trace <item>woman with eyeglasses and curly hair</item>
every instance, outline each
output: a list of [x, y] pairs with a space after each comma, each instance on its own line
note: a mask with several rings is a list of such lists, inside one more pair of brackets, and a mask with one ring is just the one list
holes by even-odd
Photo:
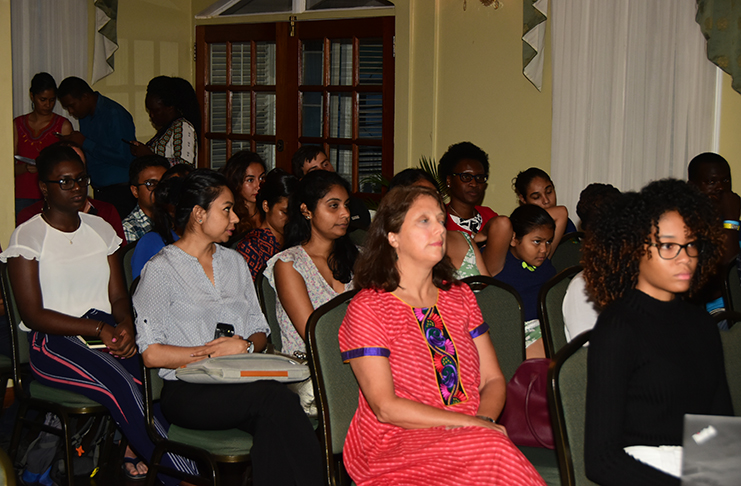
[[709, 199], [684, 182], [676, 180], [661, 180], [649, 184], [639, 193], [627, 193], [613, 202], [602, 212], [603, 216], [591, 224], [583, 250], [584, 275], [588, 286], [603, 310], [591, 335], [589, 344], [585, 444], [585, 461], [587, 477], [602, 485], [680, 485], [681, 451], [684, 415], [688, 413], [729, 415], [733, 413], [724, 367], [723, 352], [718, 329], [708, 313], [683, 299], [696, 293], [716, 270], [721, 254], [721, 226]]

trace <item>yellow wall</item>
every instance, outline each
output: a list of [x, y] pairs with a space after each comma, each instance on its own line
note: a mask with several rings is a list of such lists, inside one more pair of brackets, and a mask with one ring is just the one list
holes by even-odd
[[719, 153], [728, 160], [731, 167], [732, 172], [735, 176], [736, 183], [734, 187], [735, 192], [740, 193], [741, 187], [741, 94], [733, 90], [731, 86], [731, 77], [724, 73], [721, 103], [721, 123], [719, 145]]
[[[147, 84], [153, 77], [161, 75], [182, 77], [192, 82], [194, 69], [193, 54], [194, 31], [191, 4], [191, 0], [126, 0], [118, 3], [118, 37], [119, 49], [115, 55], [115, 71], [91, 87], [96, 90], [122, 104], [133, 115], [138, 140], [146, 142], [156, 133], [149, 121], [144, 102]], [[94, 9], [91, 2], [90, 19], [91, 31], [94, 26]], [[93, 44], [91, 35], [90, 57], [92, 60]]]
[[14, 227], [14, 181], [12, 157], [14, 152], [12, 122], [13, 118], [12, 105], [12, 69], [10, 0], [0, 0], [0, 93], [3, 93], [4, 102], [0, 102], [0, 160], [6, 161], [0, 167], [0, 178], [3, 182], [3, 190], [0, 190], [0, 245], [6, 247]]

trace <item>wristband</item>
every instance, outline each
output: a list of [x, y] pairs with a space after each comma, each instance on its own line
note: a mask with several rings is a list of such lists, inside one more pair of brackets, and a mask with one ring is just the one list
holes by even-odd
[[724, 220], [723, 223], [723, 228], [726, 229], [738, 231], [741, 226], [741, 225], [738, 220]]
[[96, 337], [100, 337], [101, 332], [105, 324], [103, 321], [99, 321], [99, 323], [96, 329], [96, 333], [95, 335]]
[[490, 422], [496, 424], [496, 421], [493, 419], [489, 417], [481, 415], [476, 415], [476, 417], [482, 420]]

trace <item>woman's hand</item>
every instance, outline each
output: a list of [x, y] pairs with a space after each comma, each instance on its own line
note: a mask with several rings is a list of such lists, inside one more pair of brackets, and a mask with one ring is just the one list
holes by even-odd
[[123, 322], [118, 327], [113, 327], [105, 324], [101, 330], [100, 337], [106, 345], [112, 355], [121, 358], [132, 358], [137, 352], [137, 348], [134, 336], [133, 330]]
[[138, 157], [148, 156], [155, 155], [153, 151], [146, 145], [140, 142], [136, 141], [132, 141], [130, 144], [130, 151], [133, 156]]
[[211, 341], [196, 349], [191, 355], [193, 357], [200, 358], [224, 356], [247, 353], [249, 348], [249, 343], [240, 336], [236, 335], [232, 337], [221, 337]]

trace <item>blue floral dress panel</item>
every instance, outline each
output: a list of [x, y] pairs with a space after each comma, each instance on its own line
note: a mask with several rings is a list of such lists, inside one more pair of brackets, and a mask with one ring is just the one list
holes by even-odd
[[413, 308], [414, 314], [419, 324], [421, 332], [425, 338], [429, 348], [442, 401], [445, 406], [450, 406], [467, 401], [469, 398], [460, 380], [458, 356], [455, 345], [436, 306], [429, 308]]

